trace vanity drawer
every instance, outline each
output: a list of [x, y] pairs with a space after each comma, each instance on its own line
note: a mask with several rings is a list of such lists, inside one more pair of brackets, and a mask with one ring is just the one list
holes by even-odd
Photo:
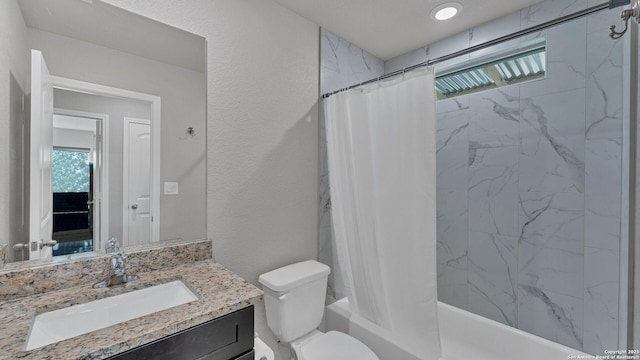
[[254, 350], [251, 350], [251, 351], [245, 354], [240, 356], [233, 360], [254, 360], [255, 358], [255, 354]]
[[254, 308], [251, 306], [232, 313], [147, 344], [116, 355], [108, 359], [121, 360], [138, 360], [142, 359], [167, 360], [216, 360], [245, 359], [249, 352], [253, 355], [254, 323]]

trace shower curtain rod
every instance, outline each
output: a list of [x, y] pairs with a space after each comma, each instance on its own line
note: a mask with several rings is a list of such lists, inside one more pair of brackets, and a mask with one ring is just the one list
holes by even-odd
[[433, 59], [386, 74], [342, 89], [327, 93], [322, 95], [323, 99], [327, 98], [332, 95], [364, 85], [405, 73], [419, 68], [426, 67], [483, 49], [508, 41], [557, 25], [589, 15], [603, 10], [612, 9], [629, 4], [631, 0], [609, 0], [609, 1], [577, 12], [524, 29], [497, 38], [480, 44], [476, 45]]

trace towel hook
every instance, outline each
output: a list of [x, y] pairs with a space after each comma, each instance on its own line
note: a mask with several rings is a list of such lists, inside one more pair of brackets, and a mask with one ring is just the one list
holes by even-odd
[[615, 30], [616, 26], [614, 25], [610, 26], [610, 32], [609, 36], [613, 39], [619, 39], [625, 34], [628, 29], [629, 24], [628, 23], [632, 17], [636, 22], [640, 22], [640, 11], [639, 6], [640, 2], [636, 1], [631, 9], [627, 9], [623, 11], [620, 15], [621, 19], [624, 20], [624, 29], [620, 32]]

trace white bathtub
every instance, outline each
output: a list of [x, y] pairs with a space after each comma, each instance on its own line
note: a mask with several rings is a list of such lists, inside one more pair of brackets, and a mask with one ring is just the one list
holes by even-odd
[[[551, 360], [584, 359], [593, 358], [584, 353], [502, 324], [443, 303], [439, 302], [438, 307], [439, 324], [442, 348], [442, 360]], [[346, 298], [327, 306], [325, 317], [325, 330], [336, 330], [350, 334], [367, 345], [383, 360], [420, 360], [396, 344], [390, 334], [376, 325], [358, 316], [353, 316]]]

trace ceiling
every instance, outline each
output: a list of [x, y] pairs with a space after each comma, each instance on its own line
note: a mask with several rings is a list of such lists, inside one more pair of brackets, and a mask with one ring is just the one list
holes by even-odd
[[433, 8], [451, 0], [282, 0], [275, 0], [280, 4], [385, 61], [402, 54], [453, 35], [460, 32], [500, 17], [542, 1], [543, 0], [454, 0], [464, 6], [462, 12], [449, 21], [438, 21], [431, 18], [430, 14]]
[[98, 1], [86, 0], [18, 0], [26, 25], [30, 27], [106, 47], [200, 72], [205, 72], [206, 47], [204, 38]]

